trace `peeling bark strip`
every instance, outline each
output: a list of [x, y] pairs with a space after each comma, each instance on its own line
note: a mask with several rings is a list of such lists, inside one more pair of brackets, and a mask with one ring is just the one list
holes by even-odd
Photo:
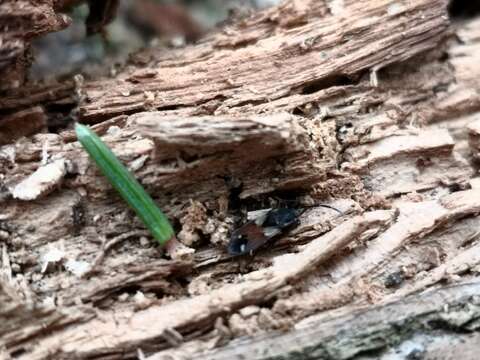
[[64, 159], [60, 159], [46, 165], [42, 166], [31, 175], [15, 186], [11, 191], [13, 198], [27, 201], [30, 200], [34, 200], [52, 191], [57, 186], [59, 186], [66, 172], [66, 167]]
[[445, 0], [381, 1], [362, 0], [345, 2], [343, 6], [329, 14], [324, 1], [286, 2], [283, 6], [263, 12], [206, 39], [198, 45], [164, 55], [152, 54], [153, 58], [149, 67], [124, 73], [114, 79], [88, 83], [84, 89], [88, 102], [79, 107], [82, 121], [94, 123], [122, 113], [130, 113], [150, 109], [176, 109], [205, 114], [235, 112], [244, 105], [254, 111], [257, 106], [297, 93], [307, 94], [338, 85], [355, 84], [362, 71], [378, 70], [392, 63], [403, 61], [428, 49], [433, 49], [444, 35], [448, 23]]
[[[419, 130], [417, 134], [400, 134], [382, 139], [373, 143], [358, 146], [346, 150], [344, 157], [346, 161], [355, 163], [355, 170], [360, 170], [367, 167], [371, 167], [376, 163], [390, 159], [394, 156], [413, 154], [426, 154], [431, 153], [437, 155], [442, 152], [450, 154], [455, 144], [453, 139], [447, 130], [441, 129], [439, 130], [431, 130], [423, 131]], [[343, 166], [347, 168], [349, 164], [344, 162]]]
[[353, 147], [347, 148], [344, 154], [345, 161], [342, 165], [342, 169], [361, 174], [368, 189], [386, 196], [397, 194], [408, 193], [414, 190], [418, 191], [432, 189], [440, 185], [461, 184], [465, 187], [468, 180], [473, 174], [470, 164], [463, 158], [458, 156], [454, 151], [455, 142], [449, 131], [445, 129], [413, 129], [407, 132], [397, 129], [383, 138]]
[[[251, 360], [272, 359], [285, 360], [294, 358], [327, 360], [332, 359], [342, 360], [351, 359], [360, 354], [368, 354], [367, 358], [379, 358], [387, 347], [397, 347], [397, 354], [402, 353], [400, 345], [411, 338], [419, 330], [426, 335], [425, 346], [433, 342], [435, 332], [448, 327], [455, 333], [477, 331], [480, 318], [480, 282], [476, 283], [454, 286], [403, 299], [388, 305], [358, 309], [350, 308], [346, 315], [321, 316], [299, 325], [297, 331], [287, 334], [270, 334], [245, 341], [240, 341], [218, 350], [208, 352], [202, 356], [195, 355], [195, 359], [216, 360], [234, 360], [247, 359]], [[450, 353], [452, 342], [449, 338], [445, 340], [438, 340], [446, 353]], [[147, 358], [151, 360], [163, 360], [167, 354], [160, 354]], [[416, 346], [412, 346], [413, 349], [401, 355], [407, 356]], [[417, 346], [421, 344], [421, 339], [417, 339]], [[422, 345], [420, 353], [426, 352]], [[475, 359], [468, 356], [464, 359]], [[411, 340], [413, 345], [415, 340]]]

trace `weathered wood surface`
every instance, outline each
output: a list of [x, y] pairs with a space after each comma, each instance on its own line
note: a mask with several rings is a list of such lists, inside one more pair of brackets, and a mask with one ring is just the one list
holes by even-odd
[[[397, 302], [385, 305], [345, 309], [336, 314], [326, 314], [313, 317], [296, 325], [296, 332], [267, 334], [252, 339], [235, 341], [223, 348], [198, 356], [191, 354], [191, 358], [210, 360], [259, 359], [335, 359], [339, 360], [355, 358], [370, 359], [389, 359], [388, 355], [406, 359], [453, 359], [459, 356], [463, 359], [472, 360], [478, 358], [478, 334], [480, 314], [479, 282], [447, 287], [420, 295], [409, 297]], [[446, 328], [450, 329], [447, 341], [441, 342], [437, 341], [438, 333]], [[151, 360], [167, 359], [166, 352], [147, 358]], [[454, 346], [461, 341], [467, 342], [464, 346]], [[181, 351], [177, 349], [178, 355], [181, 359]]]
[[[116, 78], [52, 85], [50, 93], [38, 87], [32, 98], [11, 92], [0, 103], [9, 112], [31, 111], [40, 102], [80, 101], [77, 113], [81, 121], [91, 123], [175, 221], [179, 239], [197, 250], [190, 261], [165, 260], [137, 219], [124, 206], [81, 149], [71, 130], [58, 134], [37, 134], [0, 147], [0, 239], [4, 242], [2, 262], [2, 300], [7, 294], [13, 307], [32, 315], [30, 323], [2, 309], [0, 315], [10, 332], [1, 345], [5, 355], [23, 359], [122, 359], [145, 355], [155, 359], [205, 357], [229, 358], [251, 344], [252, 358], [285, 358], [296, 347], [305, 353], [323, 338], [329, 345], [311, 354], [311, 358], [348, 358], [372, 349], [379, 356], [389, 346], [403, 346], [411, 331], [427, 328], [429, 338], [442, 339], [446, 331], [435, 324], [450, 313], [440, 305], [444, 301], [455, 309], [448, 326], [466, 316], [459, 329], [478, 333], [478, 297], [480, 185], [478, 180], [480, 87], [480, 20], [474, 19], [449, 26], [446, 0], [322, 2], [324, 1], [289, 1], [231, 25], [191, 46], [167, 52], [151, 49], [139, 55]], [[253, 258], [230, 258], [224, 249], [234, 222], [231, 210], [240, 204], [259, 204], [273, 192], [282, 194], [292, 190], [302, 195], [302, 201], [327, 202], [344, 213], [314, 206], [302, 215], [299, 227]], [[349, 327], [343, 343], [334, 339], [334, 326]], [[438, 287], [438, 292], [409, 297], [429, 287]], [[458, 281], [470, 281], [474, 284], [442, 289]], [[454, 334], [458, 340], [473, 344], [466, 334]], [[439, 352], [440, 346], [427, 348], [426, 357]], [[265, 353], [272, 342], [286, 344]], [[300, 339], [290, 348], [285, 339]], [[378, 321], [387, 314], [393, 314], [387, 322]], [[50, 331], [38, 332], [44, 322]], [[313, 324], [309, 331], [300, 324]], [[377, 330], [387, 335], [373, 337]], [[354, 319], [359, 307], [363, 315]], [[233, 339], [231, 347], [220, 348]], [[367, 340], [358, 344], [358, 335]]]
[[243, 21], [205, 39], [197, 45], [165, 54], [152, 52], [143, 56], [148, 58], [148, 66], [133, 67], [113, 79], [89, 83], [83, 88], [85, 97], [88, 101], [79, 108], [82, 121], [94, 123], [121, 113], [131, 113], [149, 109], [168, 110], [175, 114], [216, 114], [246, 112], [268, 112], [293, 109], [322, 97], [328, 97], [328, 90], [333, 91], [337, 85], [356, 85], [364, 72], [377, 71], [390, 64], [400, 62], [428, 49], [434, 48], [445, 34], [448, 23], [444, 0], [415, 0], [406, 4], [387, 1], [345, 1], [341, 8], [329, 7], [325, 1], [298, 1], [290, 2]]
[[23, 0], [17, 1], [8, 0], [0, 2], [0, 77], [2, 81], [0, 85], [0, 91], [8, 89], [17, 88], [23, 85], [25, 81], [30, 61], [31, 54], [29, 52], [30, 44], [33, 38], [43, 35], [47, 33], [60, 30], [69, 24], [69, 18], [65, 15], [56, 13], [54, 9], [55, 5], [55, 0]]
[[35, 39], [46, 34], [64, 29], [71, 23], [69, 17], [56, 11], [57, 0], [4, 0], [0, 4], [0, 145], [12, 143], [21, 137], [47, 131], [49, 126], [56, 122], [54, 115], [65, 117], [65, 108], [73, 108], [76, 98], [71, 84], [33, 84], [28, 81], [28, 72], [33, 59], [31, 44]]

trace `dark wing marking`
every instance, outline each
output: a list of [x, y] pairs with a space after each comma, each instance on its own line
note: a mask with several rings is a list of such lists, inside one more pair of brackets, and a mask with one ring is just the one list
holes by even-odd
[[255, 223], [255, 221], [251, 221], [237, 229], [232, 233], [230, 242], [228, 246], [228, 250], [229, 254], [234, 255], [240, 255], [249, 253], [256, 250], [265, 244], [270, 238], [265, 235], [263, 228]]

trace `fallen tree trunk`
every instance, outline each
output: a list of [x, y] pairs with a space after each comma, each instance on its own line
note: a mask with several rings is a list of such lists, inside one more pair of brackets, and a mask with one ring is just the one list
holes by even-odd
[[[287, 2], [237, 22], [191, 46], [166, 52], [150, 49], [135, 56], [130, 65], [113, 78], [28, 88], [33, 97], [19, 97], [23, 90], [11, 90], [0, 102], [7, 119], [0, 155], [0, 238], [3, 242], [1, 297], [12, 304], [0, 310], [6, 331], [1, 332], [4, 355], [21, 359], [123, 359], [146, 355], [153, 359], [200, 357], [218, 359], [246, 355], [251, 359], [284, 358], [301, 353], [305, 358], [346, 359], [370, 351], [387, 356], [390, 346], [401, 350], [413, 340], [431, 358], [443, 347], [425, 346], [425, 341], [449, 335], [448, 341], [464, 341], [466, 352], [478, 336], [478, 289], [480, 198], [477, 170], [479, 126], [475, 120], [480, 108], [479, 19], [473, 19], [450, 26], [445, 0], [324, 2], [303, 0]], [[123, 205], [77, 143], [73, 132], [43, 133], [20, 139], [13, 125], [45, 103], [72, 103], [72, 98], [80, 103], [73, 113], [96, 130], [130, 168], [175, 223], [179, 239], [196, 250], [191, 260], [164, 260], [135, 216]], [[311, 207], [301, 216], [299, 226], [254, 257], [232, 258], [224, 248], [241, 210], [264, 207], [271, 197], [293, 195], [302, 201], [325, 202], [341, 210], [342, 214], [320, 207]], [[428, 295], [409, 296], [431, 287], [439, 288]], [[446, 288], [445, 282], [469, 282], [473, 284]], [[448, 332], [454, 324], [471, 335]]]

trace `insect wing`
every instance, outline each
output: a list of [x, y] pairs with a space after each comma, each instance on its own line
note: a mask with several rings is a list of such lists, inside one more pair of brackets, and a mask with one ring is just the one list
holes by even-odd
[[232, 255], [241, 255], [249, 253], [256, 250], [265, 244], [269, 239], [269, 238], [265, 236], [264, 229], [253, 221], [251, 221], [242, 226], [234, 231], [232, 234], [230, 242], [228, 246], [228, 252]]
[[266, 208], [268, 209], [264, 209], [253, 211], [251, 211], [247, 213], [247, 221], [254, 221], [257, 225], [262, 226], [266, 220], [269, 214], [272, 210], [271, 208]]
[[287, 208], [279, 209], [265, 209], [249, 212], [247, 215], [248, 222], [234, 231], [231, 236], [231, 239], [228, 248], [228, 252], [232, 255], [241, 255], [253, 252], [264, 245], [270, 240], [283, 232], [287, 228], [298, 223], [299, 210]]
[[264, 235], [269, 239], [270, 239], [282, 233], [282, 229], [278, 227], [274, 226], [270, 227], [264, 227], [263, 230]]

